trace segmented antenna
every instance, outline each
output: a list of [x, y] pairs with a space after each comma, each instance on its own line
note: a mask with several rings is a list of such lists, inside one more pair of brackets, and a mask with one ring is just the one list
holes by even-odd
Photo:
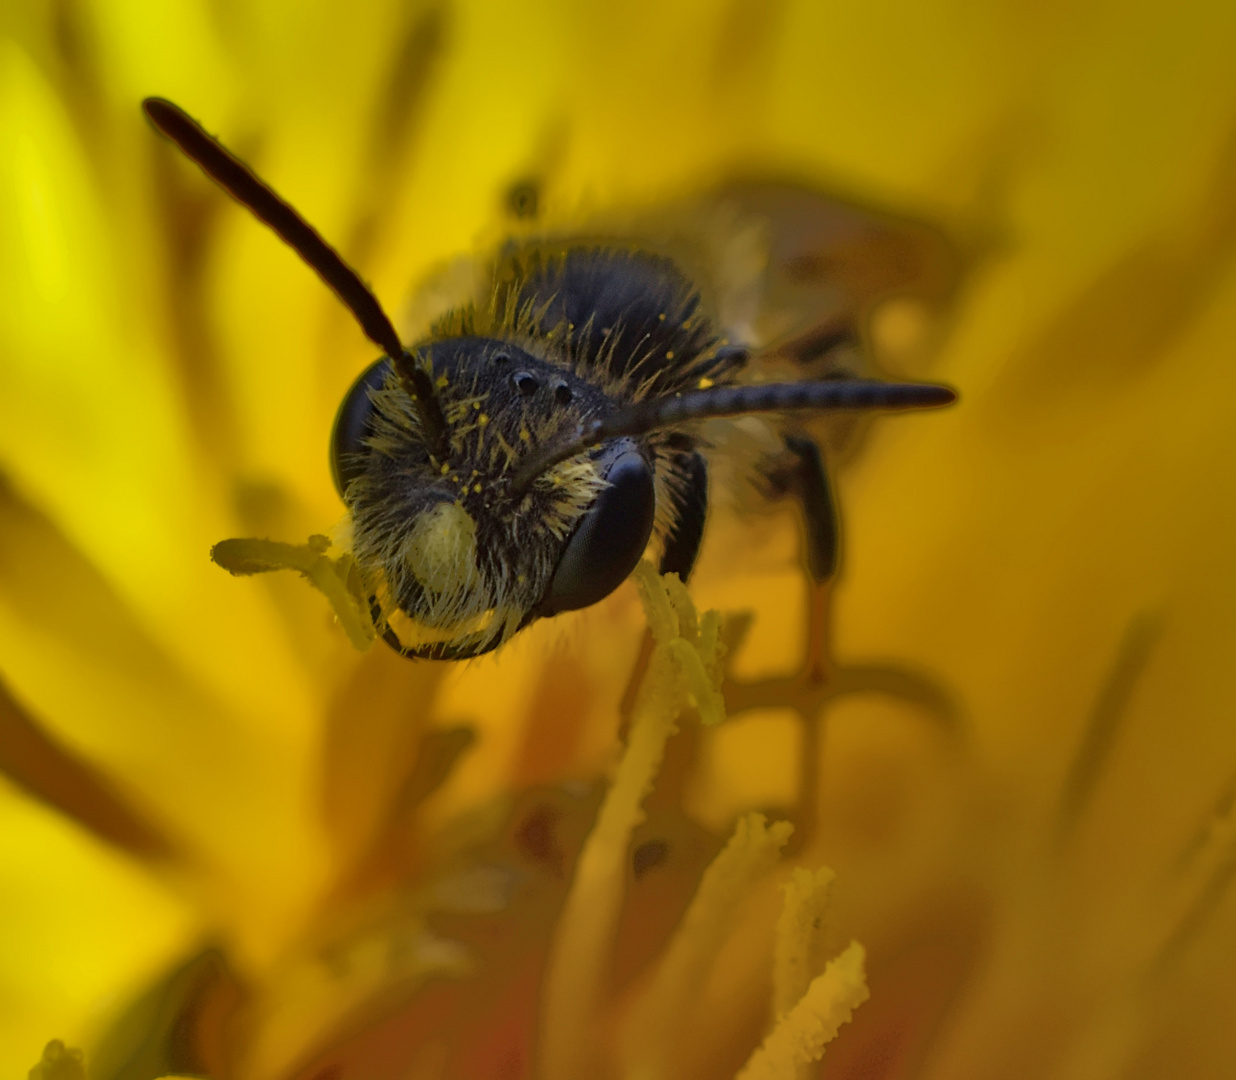
[[947, 386], [923, 383], [888, 383], [876, 381], [839, 379], [823, 381], [749, 385], [725, 385], [639, 402], [612, 415], [582, 423], [572, 439], [532, 454], [522, 463], [512, 479], [512, 492], [517, 495], [540, 474], [558, 463], [613, 438], [640, 435], [689, 421], [740, 415], [801, 410], [829, 410], [902, 409], [940, 407], [956, 401], [956, 393]]
[[429, 375], [403, 347], [393, 326], [374, 295], [357, 274], [312, 226], [235, 156], [176, 105], [162, 98], [153, 97], [143, 100], [143, 108], [152, 123], [225, 190], [267, 224], [317, 273], [354, 315], [366, 336], [389, 356], [405, 389], [414, 399], [428, 442], [445, 455], [448, 444], [446, 420]]

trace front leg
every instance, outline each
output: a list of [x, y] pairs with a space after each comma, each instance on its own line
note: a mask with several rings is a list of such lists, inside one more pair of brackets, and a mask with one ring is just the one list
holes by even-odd
[[698, 451], [690, 455], [685, 466], [686, 482], [679, 495], [675, 499], [675, 523], [666, 540], [659, 568], [660, 574], [677, 573], [681, 581], [686, 582], [698, 557], [703, 535], [708, 501], [707, 463]]

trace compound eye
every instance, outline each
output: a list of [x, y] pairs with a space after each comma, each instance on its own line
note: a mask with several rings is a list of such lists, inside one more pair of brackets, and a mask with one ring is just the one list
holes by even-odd
[[368, 450], [363, 441], [370, 435], [374, 408], [370, 394], [381, 389], [391, 369], [389, 360], [384, 357], [371, 364], [358, 378], [343, 398], [335, 418], [330, 445], [330, 462], [333, 481], [341, 499], [345, 496], [349, 484], [365, 471], [363, 456]]
[[590, 606], [611, 593], [634, 569], [645, 549], [652, 531], [655, 513], [655, 490], [652, 470], [632, 439], [620, 439], [607, 448], [598, 464], [609, 486], [600, 492], [570, 539], [537, 614], [549, 615]]

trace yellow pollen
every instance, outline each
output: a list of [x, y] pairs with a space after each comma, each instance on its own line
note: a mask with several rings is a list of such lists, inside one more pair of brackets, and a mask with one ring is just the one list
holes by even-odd
[[659, 321], [664, 321], [666, 318], [666, 314], [661, 312], [658, 316]]
[[673, 350], [666, 350], [666, 359], [673, 359], [675, 354]]
[[435, 386], [440, 389], [447, 387], [449, 384], [446, 376], [442, 375], [435, 381]]
[[473, 492], [479, 494], [482, 490], [482, 485], [479, 483], [475, 483], [473, 487]]
[[482, 413], [478, 418], [478, 426], [483, 427], [489, 424], [490, 419], [487, 414]]
[[447, 475], [450, 470], [448, 463], [443, 463], [440, 468], [440, 475]]
[[409, 569], [423, 587], [434, 593], [460, 595], [476, 587], [479, 577], [476, 565], [476, 522], [458, 503], [441, 503], [419, 516], [405, 548]]
[[698, 383], [698, 388], [702, 390], [710, 388], [714, 385], [714, 380], [707, 377], [701, 377]]
[[522, 428], [519, 434], [520, 439], [525, 442], [530, 441], [530, 431], [526, 428]]

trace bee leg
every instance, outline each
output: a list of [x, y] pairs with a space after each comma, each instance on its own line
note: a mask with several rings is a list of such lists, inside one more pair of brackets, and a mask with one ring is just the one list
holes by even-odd
[[686, 484], [681, 495], [676, 500], [675, 526], [666, 540], [659, 568], [661, 574], [676, 573], [684, 583], [688, 579], [699, 552], [704, 529], [708, 498], [707, 465], [702, 455], [695, 451], [688, 460], [686, 468]]
[[810, 580], [808, 590], [808, 620], [804, 677], [810, 684], [822, 687], [829, 679], [833, 667], [830, 657], [830, 586], [837, 569], [839, 552], [839, 522], [827, 469], [818, 445], [804, 434], [789, 432], [782, 435], [786, 451], [762, 468], [766, 496], [775, 499], [793, 495], [800, 506], [804, 528], [804, 552]]
[[839, 522], [826, 467], [817, 443], [805, 435], [789, 433], [782, 436], [788, 453], [763, 471], [771, 497], [794, 495], [800, 504], [805, 530], [805, 551], [808, 570], [815, 583], [821, 584], [833, 578], [837, 568], [839, 548]]
[[[707, 463], [701, 454], [694, 451], [687, 460], [685, 485], [675, 501], [675, 525], [666, 540], [659, 566], [660, 574], [676, 573], [683, 582], [687, 581], [699, 553], [706, 518], [708, 497]], [[635, 701], [652, 654], [654, 644], [650, 631], [646, 629], [640, 650], [620, 703], [623, 736], [634, 709]]]

